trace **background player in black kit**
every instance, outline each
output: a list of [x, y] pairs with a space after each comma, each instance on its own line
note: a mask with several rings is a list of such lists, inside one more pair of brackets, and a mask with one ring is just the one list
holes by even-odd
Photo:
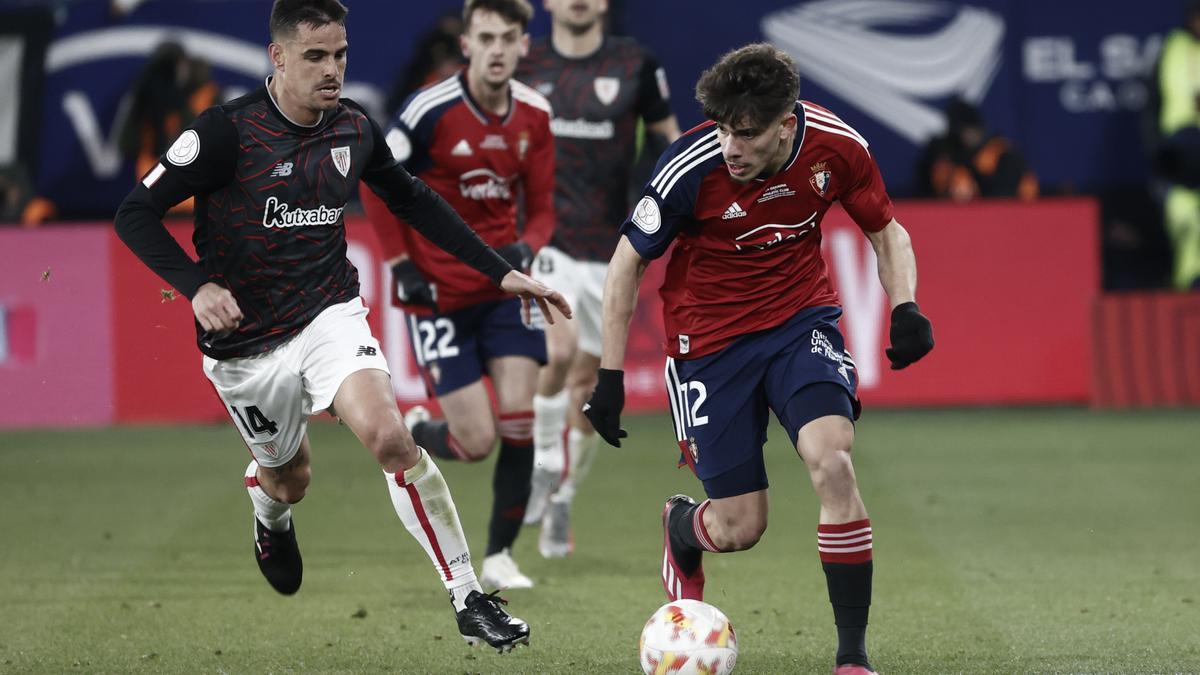
[[[601, 297], [607, 268], [618, 240], [617, 227], [629, 212], [629, 194], [640, 132], [646, 133], [646, 145], [664, 148], [680, 136], [679, 128], [669, 106], [665, 74], [652, 54], [632, 39], [605, 35], [606, 0], [543, 0], [551, 15], [552, 35], [534, 41], [516, 76], [547, 97], [555, 114], [551, 126], [555, 136], [556, 164], [554, 204], [558, 222], [549, 245], [539, 251], [532, 270], [535, 277], [561, 291], [575, 310], [577, 320], [546, 326], [548, 364], [540, 370], [535, 407], [535, 466], [532, 492], [526, 511], [525, 524], [541, 523], [539, 549], [544, 557], [565, 557], [573, 548], [569, 512], [576, 488], [588, 470], [599, 441], [581, 409], [594, 386], [600, 359]], [[564, 449], [564, 425], [569, 428]]]
[[[482, 640], [503, 651], [528, 640], [529, 627], [505, 612], [498, 597], [482, 594], [449, 490], [433, 460], [414, 443], [398, 412], [385, 360], [367, 324], [355, 269], [347, 260], [342, 210], [361, 176], [397, 215], [500, 286], [547, 311], [552, 303], [568, 318], [571, 310], [559, 294], [513, 269], [467, 227], [446, 203], [394, 161], [379, 129], [354, 102], [339, 98], [347, 59], [346, 8], [336, 0], [276, 0], [272, 10], [270, 55], [275, 71], [262, 88], [230, 103], [207, 110], [177, 140], [122, 204], [115, 221], [118, 234], [143, 262], [192, 301], [204, 368], [254, 456], [244, 477], [255, 511], [255, 552], [261, 571], [274, 588], [285, 595], [298, 591], [303, 573], [290, 507], [302, 499], [310, 481], [307, 416], [325, 410], [338, 416], [373, 454], [382, 467], [396, 513], [431, 558], [452, 598], [461, 635], [472, 645]], [[194, 243], [199, 260], [194, 263], [160, 224], [165, 210], [192, 194], [196, 197]]]

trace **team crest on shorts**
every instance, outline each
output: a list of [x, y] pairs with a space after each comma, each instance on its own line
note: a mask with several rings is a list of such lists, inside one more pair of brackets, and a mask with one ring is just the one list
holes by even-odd
[[351, 155], [349, 145], [331, 148], [331, 153], [334, 166], [343, 177], [347, 177], [351, 166]]
[[269, 442], [259, 446], [271, 457], [278, 457], [278, 450], [276, 446], [273, 442]]
[[831, 173], [826, 162], [818, 162], [810, 167], [814, 174], [810, 179], [810, 184], [820, 197], [825, 197], [831, 177]]
[[688, 449], [692, 457], [694, 463], [698, 461], [699, 450], [698, 445], [696, 438], [693, 436], [688, 438], [687, 443]]

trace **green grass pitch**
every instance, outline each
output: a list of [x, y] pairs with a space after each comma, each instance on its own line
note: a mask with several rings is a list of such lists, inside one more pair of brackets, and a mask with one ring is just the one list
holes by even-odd
[[[446, 597], [428, 560], [399, 524], [374, 461], [346, 429], [325, 423], [312, 425], [314, 482], [295, 519], [307, 569], [301, 593], [288, 599], [271, 592], [252, 560], [250, 505], [240, 481], [247, 456], [231, 426], [0, 433], [0, 673], [187, 672], [638, 673], [636, 646], [641, 626], [663, 599], [659, 580], [662, 501], [675, 492], [702, 493], [689, 471], [675, 469], [671, 425], [665, 415], [627, 418], [630, 436], [624, 449], [604, 448], [575, 505], [576, 554], [564, 561], [545, 561], [536, 552], [536, 530], [525, 530], [514, 554], [538, 587], [506, 593], [512, 611], [532, 623], [532, 645], [506, 655], [467, 647], [457, 635]], [[855, 454], [860, 485], [874, 523], [876, 572], [869, 647], [880, 673], [1200, 673], [1200, 415], [1193, 411], [1114, 414], [1072, 409], [1014, 410], [870, 411], [859, 425]], [[762, 542], [750, 552], [706, 557], [707, 599], [728, 613], [740, 637], [739, 673], [828, 673], [834, 653], [834, 629], [815, 546], [816, 503], [803, 466], [773, 425], [768, 450], [772, 522]], [[482, 554], [492, 463], [465, 466], [442, 462], [476, 555]]]

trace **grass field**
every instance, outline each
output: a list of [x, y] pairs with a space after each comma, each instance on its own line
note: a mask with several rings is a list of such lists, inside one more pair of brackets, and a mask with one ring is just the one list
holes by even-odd
[[[144, 428], [89, 431], [0, 433], [0, 672], [177, 672], [638, 673], [636, 646], [642, 623], [663, 600], [659, 574], [662, 501], [679, 490], [700, 496], [699, 485], [686, 470], [674, 470], [670, 422], [661, 416], [626, 419], [631, 436], [624, 449], [605, 449], [576, 503], [576, 555], [564, 561], [544, 561], [536, 553], [536, 530], [523, 533], [515, 555], [539, 587], [506, 593], [514, 612], [532, 623], [532, 646], [504, 656], [464, 646], [453, 626], [449, 604], [428, 560], [403, 529], [391, 508], [382, 477], [348, 431], [331, 424], [313, 425], [314, 483], [295, 517], [307, 568], [303, 590], [290, 599], [271, 592], [252, 560], [250, 505], [240, 481], [246, 455], [231, 427]], [[875, 528], [876, 585], [870, 642], [873, 660], [882, 673], [1200, 673], [1200, 415], [1194, 412], [1112, 414], [1054, 409], [872, 412], [859, 425], [855, 464]], [[768, 453], [773, 511], [770, 529], [753, 551], [706, 558], [707, 599], [727, 612], [739, 633], [739, 673], [827, 673], [833, 660], [834, 628], [815, 548], [816, 505], [802, 465], [774, 427]], [[482, 552], [491, 467], [442, 463], [476, 553]]]

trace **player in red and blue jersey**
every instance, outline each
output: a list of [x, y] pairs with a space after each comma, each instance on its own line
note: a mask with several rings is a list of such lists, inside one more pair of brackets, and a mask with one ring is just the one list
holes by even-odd
[[661, 291], [664, 305], [667, 391], [681, 454], [703, 484], [708, 499], [698, 504], [683, 494], [670, 498], [664, 508], [663, 584], [670, 599], [703, 599], [702, 552], [728, 552], [752, 548], [766, 529], [768, 484], [762, 453], [769, 410], [774, 412], [806, 464], [821, 506], [816, 538], [839, 636], [835, 675], [871, 674], [865, 641], [872, 577], [872, 527], [859, 493], [850, 455], [859, 408], [855, 368], [837, 324], [842, 311], [820, 251], [821, 221], [832, 203], [838, 200], [868, 238], [877, 254], [879, 276], [893, 306], [888, 355], [893, 369], [905, 368], [933, 349], [932, 327], [915, 303], [916, 264], [908, 233], [895, 219], [882, 178], [865, 140], [831, 111], [797, 98], [800, 82], [792, 58], [769, 44], [753, 44], [726, 54], [698, 81], [697, 96], [709, 121], [684, 134], [665, 152], [628, 221], [610, 265], [604, 293], [602, 361], [598, 384], [584, 412], [604, 439], [619, 446], [625, 345], [642, 271], [675, 244]]
[[[408, 311], [413, 349], [432, 393], [436, 395], [446, 419], [432, 421], [422, 406], [406, 415], [417, 443], [439, 457], [477, 462], [491, 454], [498, 435], [501, 447], [495, 470], [493, 505], [482, 575], [483, 584], [516, 589], [533, 585], [512, 560], [510, 550], [520, 530], [529, 495], [533, 458], [533, 399], [539, 367], [547, 361], [544, 332], [522, 320], [520, 304], [496, 290], [486, 277], [457, 260], [393, 216], [373, 194], [363, 192], [363, 199], [393, 267], [397, 302]], [[396, 159], [450, 203], [478, 235], [518, 269], [528, 269], [534, 253], [549, 241], [554, 227], [554, 143], [550, 128], [550, 105], [542, 95], [512, 77], [519, 59], [529, 48], [525, 30], [533, 10], [525, 0], [468, 0], [464, 9], [463, 49], [470, 62], [465, 70], [415, 93], [403, 106], [386, 138]], [[489, 376], [496, 394], [498, 425], [482, 377]], [[524, 229], [517, 230], [518, 197], [523, 197]]]

